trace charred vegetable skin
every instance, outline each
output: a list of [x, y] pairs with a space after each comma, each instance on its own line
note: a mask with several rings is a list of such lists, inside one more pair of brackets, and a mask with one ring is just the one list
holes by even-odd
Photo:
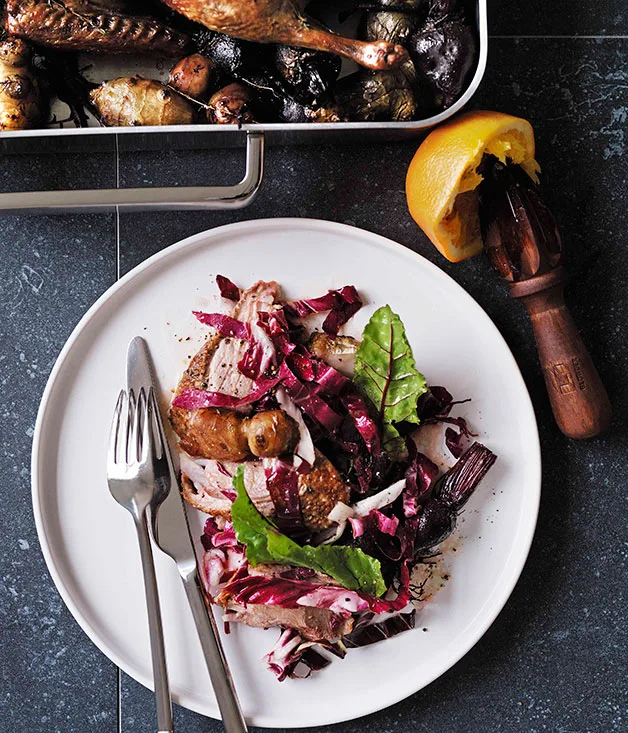
[[151, 126], [192, 124], [196, 113], [193, 106], [185, 99], [172, 90], [157, 81], [144, 79], [140, 77], [122, 77], [102, 84], [90, 94], [92, 102], [105, 125], [112, 126], [134, 126], [147, 125]]
[[361, 3], [356, 6], [365, 11], [360, 24], [359, 33], [366, 41], [376, 36], [409, 47], [412, 61], [403, 63], [393, 71], [359, 72], [342, 84], [341, 99], [352, 120], [390, 120], [405, 121], [428, 115], [452, 105], [462, 94], [469, 81], [469, 76], [476, 62], [477, 44], [472, 30], [466, 23], [457, 0], [374, 0]]
[[415, 33], [410, 40], [411, 55], [417, 68], [426, 78], [432, 89], [437, 107], [444, 108], [451, 106], [462, 94], [469, 82], [477, 58], [477, 45], [474, 33], [459, 15], [428, 22], [426, 26]]
[[340, 58], [327, 53], [312, 50], [280, 45], [276, 47], [274, 57], [275, 65], [281, 76], [297, 100], [307, 105], [318, 103], [326, 99], [332, 90], [340, 72], [341, 64]]
[[189, 48], [189, 37], [149, 17], [135, 17], [93, 8], [98, 12], [90, 12], [89, 4], [75, 9], [76, 3], [59, 0], [7, 0], [5, 11], [5, 28], [9, 34], [21, 37], [38, 44], [64, 50], [76, 50], [86, 52], [149, 54], [164, 56], [179, 56]]
[[29, 48], [22, 40], [10, 38], [0, 43], [0, 130], [14, 130], [31, 128], [43, 120], [43, 102], [40, 87], [31, 67], [31, 53]]
[[[291, 58], [304, 60], [299, 65], [300, 89], [295, 89], [284, 79], [284, 72], [296, 80], [296, 69], [292, 75], [286, 68], [287, 56], [283, 54], [281, 46], [275, 49], [204, 29], [194, 35], [194, 40], [203, 54], [213, 62], [223, 74], [234, 77], [245, 85], [248, 106], [254, 105], [254, 113], [240, 120], [232, 114], [218, 115], [208, 109], [208, 120], [224, 124], [235, 124], [239, 122], [282, 120], [288, 122], [331, 122], [346, 119], [340, 108], [330, 101], [328, 94], [321, 94], [317, 100], [309, 93], [300, 94], [298, 90], [311, 89], [321, 89], [325, 84], [329, 85], [326, 91], [330, 91], [332, 85], [331, 77], [338, 73], [328, 54], [297, 49]], [[231, 95], [244, 96], [242, 89], [229, 89]], [[237, 108], [237, 99], [231, 99], [231, 106]]]

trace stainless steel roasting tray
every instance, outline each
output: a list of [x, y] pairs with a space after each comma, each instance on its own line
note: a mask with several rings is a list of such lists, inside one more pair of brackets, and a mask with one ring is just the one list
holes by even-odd
[[[10, 193], [0, 193], [0, 211], [27, 213], [55, 213], [85, 211], [109, 211], [116, 208], [122, 211], [154, 209], [169, 210], [195, 210], [243, 208], [252, 201], [259, 189], [263, 178], [265, 144], [328, 144], [335, 141], [344, 142], [390, 141], [418, 137], [458, 112], [467, 104], [479, 86], [486, 68], [488, 45], [486, 0], [477, 0], [475, 21], [479, 42], [478, 63], [473, 77], [466, 91], [454, 105], [436, 116], [412, 122], [269, 123], [235, 126], [203, 124], [162, 127], [100, 127], [94, 119], [94, 127], [78, 128], [60, 127], [0, 133], [0, 141], [15, 138], [41, 138], [94, 135], [181, 135], [185, 133], [207, 134], [212, 147], [233, 147], [245, 139], [246, 165], [244, 177], [236, 185], [216, 186], [110, 189]], [[164, 79], [168, 69], [102, 57], [95, 69], [94, 80], [98, 81], [119, 76], [139, 73], [148, 77]]]

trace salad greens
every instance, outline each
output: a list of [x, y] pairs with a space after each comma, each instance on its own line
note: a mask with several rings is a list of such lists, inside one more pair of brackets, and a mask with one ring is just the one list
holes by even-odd
[[358, 548], [337, 545], [301, 546], [288, 537], [280, 533], [255, 507], [245, 490], [243, 466], [239, 466], [233, 480], [233, 484], [238, 496], [232, 506], [232, 521], [238, 541], [246, 546], [246, 555], [251, 565], [283, 563], [312, 569], [329, 575], [350, 590], [361, 591], [378, 597], [385, 593], [386, 586], [382, 576], [380, 561], [366, 554]]
[[404, 442], [394, 424], [405, 421], [418, 424], [417, 405], [418, 398], [427, 391], [426, 379], [416, 368], [412, 351], [401, 319], [392, 310], [389, 305], [385, 305], [375, 312], [365, 327], [360, 345], [357, 352], [354, 376], [354, 382], [372, 402], [378, 412], [382, 428], [383, 447], [394, 456], [402, 454], [405, 448]]

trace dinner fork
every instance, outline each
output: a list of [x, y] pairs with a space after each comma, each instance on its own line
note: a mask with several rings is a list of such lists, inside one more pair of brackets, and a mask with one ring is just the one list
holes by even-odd
[[155, 429], [155, 416], [158, 410], [154, 391], [151, 387], [147, 396], [143, 387], [136, 399], [133, 390], [120, 392], [114, 413], [110, 437], [107, 465], [107, 477], [110, 491], [114, 499], [131, 513], [135, 522], [138, 537], [145, 587], [157, 712], [158, 733], [173, 733], [173, 723], [160, 608], [152, 549], [150, 540], [148, 508], [158, 506], [168, 495], [170, 488], [170, 473], [160, 432]]

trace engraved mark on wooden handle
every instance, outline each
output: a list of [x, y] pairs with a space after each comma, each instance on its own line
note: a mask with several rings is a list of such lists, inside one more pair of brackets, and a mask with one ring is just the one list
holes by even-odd
[[569, 394], [575, 392], [578, 387], [582, 391], [586, 389], [586, 382], [578, 356], [573, 356], [570, 362], [560, 362], [547, 367], [552, 376], [552, 383], [555, 390], [561, 394]]

